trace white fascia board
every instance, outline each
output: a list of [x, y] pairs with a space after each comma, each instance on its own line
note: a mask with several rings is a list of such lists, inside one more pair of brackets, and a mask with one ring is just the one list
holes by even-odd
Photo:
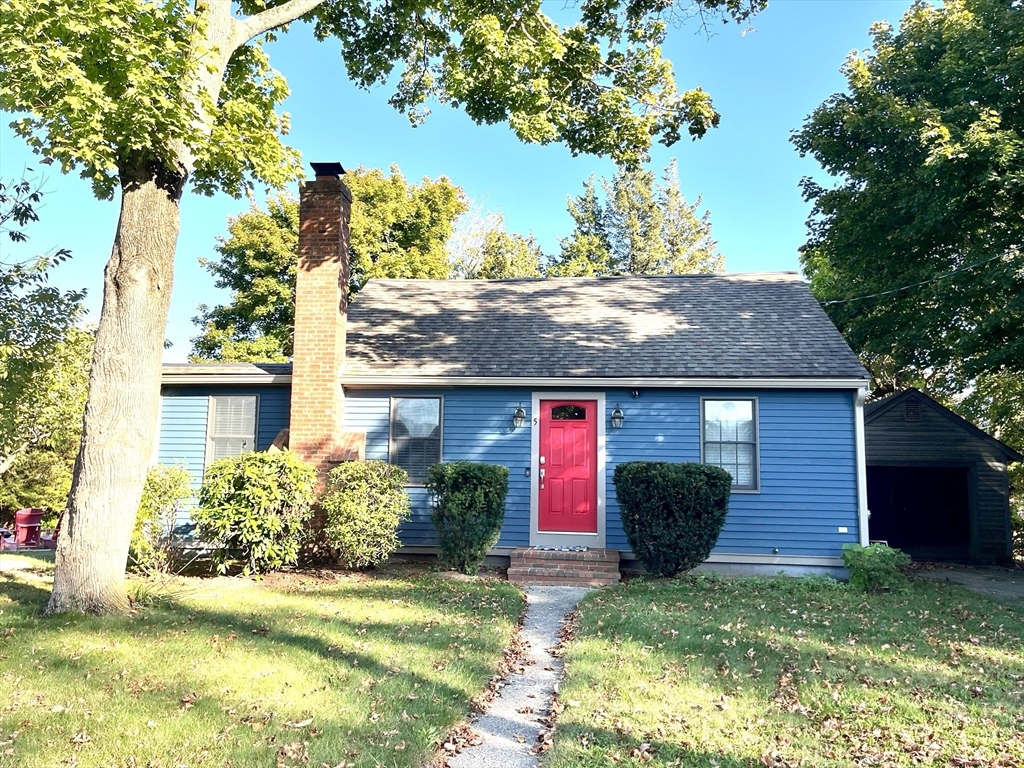
[[212, 373], [176, 374], [162, 374], [161, 381], [161, 386], [170, 386], [182, 384], [232, 385], [280, 385], [292, 383], [292, 374], [222, 374]]
[[496, 386], [507, 387], [637, 388], [792, 389], [860, 389], [867, 386], [867, 380], [856, 378], [614, 378], [583, 378], [563, 377], [553, 378], [432, 376], [342, 375], [342, 385], [352, 389], [376, 387], [439, 387]]

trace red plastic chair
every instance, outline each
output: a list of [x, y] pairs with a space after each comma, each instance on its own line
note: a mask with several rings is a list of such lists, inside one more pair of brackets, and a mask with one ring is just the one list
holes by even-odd
[[15, 544], [19, 547], [41, 547], [41, 521], [44, 514], [43, 510], [34, 508], [21, 509], [15, 513], [14, 538]]

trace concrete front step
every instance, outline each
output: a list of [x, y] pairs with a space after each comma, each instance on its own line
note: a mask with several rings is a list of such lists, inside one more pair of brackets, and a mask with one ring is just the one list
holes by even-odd
[[555, 586], [560, 585], [591, 586], [595, 587], [611, 585], [620, 581], [618, 550], [590, 549], [583, 551], [563, 551], [528, 548], [519, 548], [511, 554], [508, 581], [521, 585]]

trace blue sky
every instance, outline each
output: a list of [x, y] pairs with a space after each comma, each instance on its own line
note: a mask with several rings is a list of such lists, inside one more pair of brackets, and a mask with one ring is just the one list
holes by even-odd
[[[683, 191], [690, 201], [702, 195], [729, 272], [798, 269], [797, 250], [804, 240], [807, 205], [800, 199], [798, 179], [821, 173], [812, 160], [799, 158], [788, 138], [818, 104], [846, 86], [839, 69], [850, 50], [867, 48], [871, 23], [885, 19], [897, 25], [910, 0], [774, 0], [748, 29], [734, 24], [716, 27], [710, 40], [694, 26], [672, 29], [664, 54], [673, 62], [680, 90], [699, 86], [710, 92], [722, 117], [721, 126], [696, 143], [685, 139], [669, 149], [658, 145], [652, 153], [652, 167], [659, 170], [677, 157]], [[388, 89], [363, 92], [346, 82], [336, 43], [316, 43], [307, 27], [295, 26], [270, 49], [272, 64], [286, 76], [293, 92], [284, 108], [293, 116], [289, 142], [303, 153], [304, 161], [338, 160], [345, 166], [387, 167], [396, 163], [408, 179], [445, 175], [464, 188], [475, 206], [504, 214], [508, 230], [535, 234], [547, 253], [557, 252], [558, 239], [572, 228], [565, 203], [591, 174], [612, 175], [611, 162], [587, 156], [573, 158], [563, 146], [522, 145], [505, 126], [478, 126], [455, 109], [437, 106], [425, 125], [412, 129], [405, 118], [387, 105]], [[41, 222], [28, 231], [34, 253], [62, 247], [72, 250], [73, 259], [53, 272], [53, 283], [65, 288], [87, 288], [87, 306], [95, 318], [102, 299], [102, 270], [109, 252], [118, 213], [117, 202], [95, 201], [86, 182], [47, 170]], [[215, 304], [227, 299], [196, 261], [212, 254], [216, 236], [225, 232], [226, 218], [247, 208], [247, 201], [189, 194], [183, 204], [174, 293], [167, 335], [173, 345], [164, 356], [168, 362], [186, 359], [195, 330], [191, 320], [199, 303]], [[26, 167], [43, 168], [7, 126], [0, 129], [0, 178], [20, 179]], [[2, 256], [16, 254], [4, 242]]]

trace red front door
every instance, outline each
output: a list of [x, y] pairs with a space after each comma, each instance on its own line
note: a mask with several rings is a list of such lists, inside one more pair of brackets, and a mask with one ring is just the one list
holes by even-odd
[[540, 406], [539, 508], [538, 525], [540, 531], [597, 533], [597, 401], [541, 400]]

